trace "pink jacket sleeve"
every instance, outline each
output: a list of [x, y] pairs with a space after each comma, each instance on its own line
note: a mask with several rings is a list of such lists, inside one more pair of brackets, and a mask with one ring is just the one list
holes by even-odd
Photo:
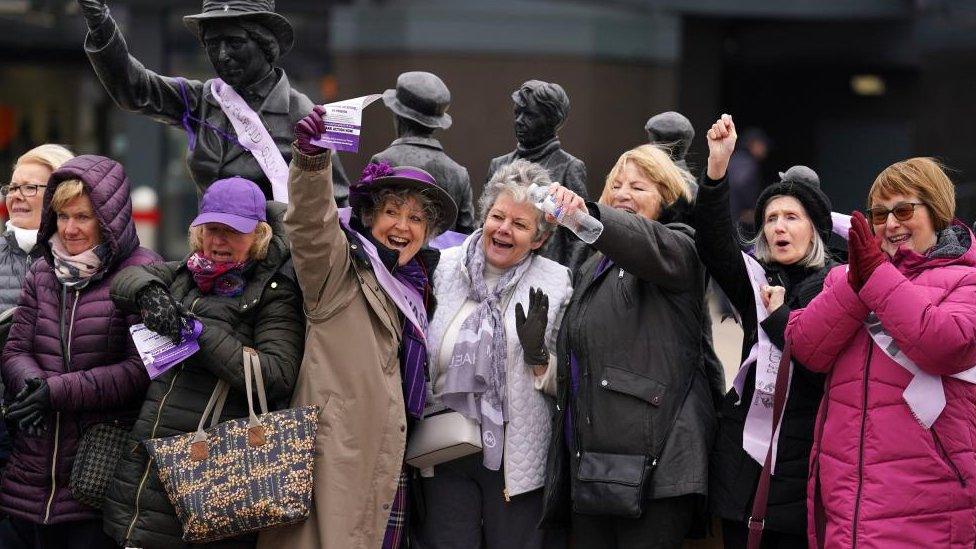
[[890, 263], [885, 263], [877, 268], [859, 293], [862, 301], [877, 315], [883, 326], [904, 353], [922, 370], [934, 375], [952, 375], [971, 368], [976, 362], [976, 270], [970, 269], [955, 284], [939, 305], [934, 304], [926, 291], [909, 280]]
[[805, 308], [792, 312], [786, 330], [786, 337], [791, 340], [792, 352], [794, 358], [810, 370], [817, 372], [829, 372], [835, 361], [848, 345], [858, 329], [863, 329], [863, 323], [869, 312], [868, 308], [855, 293], [847, 282], [846, 266], [840, 266], [831, 270], [824, 282], [823, 291]]

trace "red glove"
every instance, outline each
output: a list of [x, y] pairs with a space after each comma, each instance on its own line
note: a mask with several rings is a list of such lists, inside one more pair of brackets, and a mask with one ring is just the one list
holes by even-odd
[[307, 156], [313, 156], [318, 155], [329, 149], [310, 144], [310, 140], [319, 138], [325, 131], [325, 125], [323, 117], [325, 113], [324, 107], [319, 106], [315, 106], [312, 112], [297, 123], [295, 127], [296, 145], [299, 151]]
[[882, 251], [880, 241], [873, 233], [864, 215], [856, 210], [852, 215], [848, 244], [848, 259], [849, 263], [848, 270], [848, 281], [854, 292], [859, 292], [877, 267], [888, 260], [888, 256]]

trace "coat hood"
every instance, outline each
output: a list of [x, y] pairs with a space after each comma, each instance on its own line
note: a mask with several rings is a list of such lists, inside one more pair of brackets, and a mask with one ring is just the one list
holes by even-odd
[[119, 261], [131, 255], [140, 245], [132, 215], [132, 207], [130, 195], [130, 183], [121, 164], [109, 158], [93, 155], [83, 155], [70, 160], [52, 174], [43, 198], [43, 214], [38, 235], [38, 243], [43, 244], [45, 256], [53, 263], [48, 240], [57, 232], [57, 215], [50, 207], [55, 191], [60, 184], [69, 180], [80, 180], [83, 184], [85, 192], [91, 200], [102, 234], [103, 241], [109, 244], [110, 254], [105, 266], [110, 270], [116, 266]]

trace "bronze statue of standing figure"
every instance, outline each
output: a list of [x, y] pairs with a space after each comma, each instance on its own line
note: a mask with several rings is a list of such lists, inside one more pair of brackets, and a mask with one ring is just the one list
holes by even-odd
[[[77, 0], [89, 28], [85, 50], [101, 82], [114, 101], [123, 109], [147, 115], [158, 121], [183, 128], [188, 136], [187, 165], [200, 193], [216, 180], [239, 176], [256, 182], [269, 200], [273, 198], [271, 180], [277, 177], [290, 160], [294, 125], [312, 110], [314, 104], [307, 96], [292, 88], [284, 71], [274, 63], [294, 45], [294, 31], [286, 18], [275, 12], [275, 0], [204, 0], [202, 13], [184, 17], [185, 25], [199, 37], [218, 78], [202, 81], [160, 75], [146, 68], [129, 53], [126, 43], [104, 0]], [[336, 187], [336, 199], [342, 206], [348, 196], [348, 181], [337, 158], [333, 153], [333, 175]], [[246, 131], [238, 131], [226, 113], [234, 110], [257, 116]], [[253, 148], [263, 135], [266, 147]]]
[[[570, 104], [568, 96], [560, 85], [536, 80], [528, 80], [512, 93], [515, 119], [516, 149], [508, 154], [495, 158], [490, 163], [488, 179], [500, 168], [520, 158], [538, 164], [547, 169], [552, 180], [561, 184], [583, 198], [588, 199], [586, 184], [586, 169], [583, 162], [562, 149], [557, 133], [568, 115]], [[573, 272], [587, 258], [586, 245], [567, 229], [560, 226], [543, 248], [541, 254], [567, 267]]]
[[397, 137], [388, 148], [374, 155], [370, 163], [386, 163], [392, 166], [409, 166], [421, 168], [433, 176], [437, 185], [448, 193], [458, 206], [458, 216], [452, 230], [470, 235], [475, 228], [471, 186], [467, 169], [456, 162], [445, 153], [440, 142], [431, 136], [436, 129], [447, 130], [452, 124], [452, 118], [447, 112], [451, 99], [450, 91], [440, 78], [429, 72], [412, 71], [399, 75], [395, 89], [387, 89], [383, 96], [384, 103], [394, 114]]

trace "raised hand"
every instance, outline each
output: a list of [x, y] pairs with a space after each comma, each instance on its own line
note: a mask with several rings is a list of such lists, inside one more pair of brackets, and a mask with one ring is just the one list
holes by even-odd
[[709, 153], [707, 164], [707, 175], [711, 180], [721, 180], [725, 175], [728, 164], [735, 147], [737, 135], [734, 123], [731, 116], [727, 114], [723, 114], [711, 127], [706, 134]]
[[311, 144], [310, 140], [319, 138], [325, 131], [325, 124], [324, 119], [325, 111], [323, 107], [319, 106], [315, 106], [310, 114], [300, 120], [295, 127], [296, 146], [301, 153], [307, 156], [313, 156], [318, 155], [329, 149]]
[[[574, 192], [558, 183], [553, 183], [548, 187], [548, 192], [553, 198], [554, 202], [561, 212], [561, 216], [569, 215], [577, 211], [581, 211], [588, 213], [585, 200]], [[545, 217], [549, 223], [554, 223], [557, 221], [555, 217], [547, 213]]]
[[516, 331], [523, 350], [524, 360], [528, 366], [536, 366], [548, 364], [549, 354], [545, 342], [545, 338], [548, 321], [548, 296], [540, 289], [530, 288], [528, 313], [525, 312], [521, 303], [516, 304]]
[[876, 268], [888, 260], [888, 256], [882, 251], [880, 241], [874, 234], [865, 216], [860, 211], [856, 211], [852, 213], [848, 244], [848, 281], [854, 292], [859, 292]]
[[107, 18], [109, 11], [107, 6], [104, 0], [76, 0], [86, 20], [88, 28], [91, 30], [96, 29]]

